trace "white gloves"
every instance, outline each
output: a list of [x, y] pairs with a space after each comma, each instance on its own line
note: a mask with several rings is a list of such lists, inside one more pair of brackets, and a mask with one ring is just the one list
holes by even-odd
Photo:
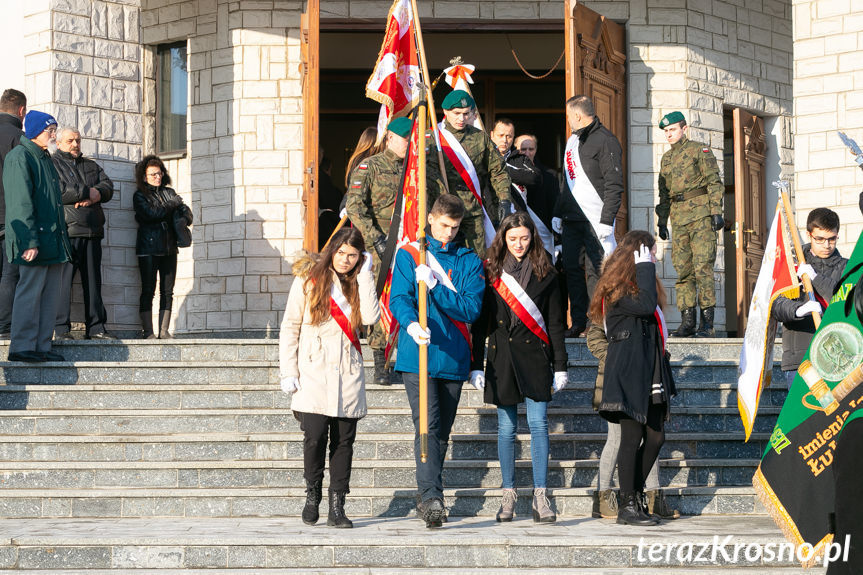
[[568, 380], [568, 373], [564, 371], [565, 372], [554, 372], [553, 389], [553, 393], [561, 390], [565, 388], [567, 384]]
[[808, 301], [797, 309], [795, 312], [796, 317], [803, 318], [812, 313], [816, 313], [821, 314], [822, 310], [821, 305], [816, 301]]
[[373, 268], [373, 264], [372, 255], [368, 252], [363, 252], [364, 260], [361, 266], [359, 273], [372, 273]]
[[561, 218], [557, 217], [553, 217], [551, 221], [551, 226], [553, 231], [559, 234], [562, 234], [563, 228], [563, 223]]
[[430, 267], [424, 264], [420, 264], [415, 269], [415, 274], [417, 283], [423, 281], [430, 290], [436, 286], [438, 282], [436, 275]]
[[291, 376], [287, 377], [281, 378], [280, 382], [281, 388], [284, 393], [290, 394], [296, 391], [300, 390], [299, 378]]
[[471, 385], [475, 387], [479, 391], [484, 390], [485, 384], [485, 379], [483, 371], [479, 370], [474, 370], [470, 372], [469, 379]]
[[812, 266], [806, 263], [803, 263], [798, 266], [797, 271], [797, 275], [802, 279], [803, 274], [808, 275], [810, 280], [817, 278], [817, 274]]
[[595, 228], [598, 238], [601, 240], [613, 235], [614, 230], [613, 226], [600, 223], [598, 223]]
[[633, 251], [634, 259], [636, 264], [641, 263], [647, 263], [652, 262], [652, 256], [649, 249], [641, 243], [639, 251]]
[[430, 341], [430, 329], [423, 329], [418, 322], [413, 322], [408, 325], [406, 332], [410, 335], [417, 345], [428, 345]]

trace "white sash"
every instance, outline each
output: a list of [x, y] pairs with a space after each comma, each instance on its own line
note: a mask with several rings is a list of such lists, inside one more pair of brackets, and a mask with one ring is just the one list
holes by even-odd
[[[458, 293], [458, 292], [445, 270], [430, 250], [426, 250], [426, 265], [433, 271], [439, 282], [453, 292]], [[410, 245], [419, 253], [419, 242], [412, 242]]]
[[[533, 301], [513, 276], [504, 271], [501, 271], [500, 279], [509, 291], [517, 300], [520, 305], [529, 315], [532, 322], [521, 316], [516, 306], [514, 310], [525, 325], [535, 333], [537, 332], [531, 324], [532, 323], [542, 332], [536, 334], [548, 344], [549, 340], [548, 331], [541, 312]], [[513, 307], [511, 303], [507, 302], [510, 307]]]
[[534, 223], [537, 230], [537, 233], [542, 240], [546, 251], [550, 254], [553, 264], [556, 263], [556, 256], [554, 248], [554, 238], [551, 231], [545, 225], [539, 217], [529, 206], [527, 202], [527, 193], [523, 186], [513, 183], [512, 185], [522, 199], [528, 214]]
[[[578, 135], [572, 134], [567, 142], [564, 160], [564, 167], [567, 183], [571, 193], [593, 228], [598, 239], [600, 235], [597, 227], [600, 222], [604, 204], [602, 199], [594, 188], [582, 166], [578, 151], [579, 145]], [[601, 242], [607, 256], [616, 248], [616, 242], [613, 233]]]
[[352, 309], [349, 303], [341, 290], [338, 280], [334, 279], [331, 289], [331, 302], [336, 309], [331, 304], [331, 314], [333, 318], [337, 323], [356, 349], [361, 352], [360, 342], [356, 331], [352, 329], [350, 321]]

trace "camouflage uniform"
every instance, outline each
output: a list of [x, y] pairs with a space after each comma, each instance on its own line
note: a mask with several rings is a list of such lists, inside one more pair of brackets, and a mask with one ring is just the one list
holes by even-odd
[[[484, 205], [493, 222], [496, 218], [499, 201], [511, 201], [510, 191], [511, 181], [505, 169], [505, 163], [495, 144], [491, 140], [488, 134], [469, 125], [459, 131], [452, 127], [449, 122], [445, 122], [446, 128], [462, 146], [474, 165], [481, 189], [477, 191], [481, 194], [488, 184], [494, 191], [495, 200], [494, 205]], [[480, 258], [484, 258], [485, 248], [485, 237], [483, 224], [482, 209], [465, 182], [445, 155], [444, 160], [450, 193], [456, 193], [465, 202], [465, 215], [460, 228], [465, 237], [467, 246], [474, 250]]]
[[[695, 307], [697, 302], [701, 309], [715, 307], [716, 301], [713, 271], [716, 254], [717, 234], [712, 228], [711, 215], [721, 215], [724, 190], [716, 159], [709, 147], [683, 136], [662, 158], [658, 181], [660, 201], [655, 209], [659, 226], [666, 226], [670, 215], [672, 227], [672, 263], [678, 275], [676, 284], [678, 309], [682, 310]], [[696, 303], [696, 287], [698, 292], [698, 298]]]
[[[394, 210], [396, 200], [401, 189], [403, 160], [387, 148], [385, 151], [369, 157], [358, 165], [350, 175], [347, 195], [346, 210], [352, 225], [361, 232], [368, 251], [372, 254], [374, 275], [377, 279], [381, 271], [381, 261], [373, 245], [381, 238], [386, 240]], [[427, 161], [427, 202], [430, 207], [445, 187], [434, 162]], [[386, 335], [380, 321], [373, 329], [368, 339], [370, 347], [377, 350], [386, 349]]]

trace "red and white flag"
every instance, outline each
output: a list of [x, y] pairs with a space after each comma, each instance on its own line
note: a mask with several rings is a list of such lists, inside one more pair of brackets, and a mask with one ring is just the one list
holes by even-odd
[[781, 295], [791, 298], [798, 298], [800, 287], [791, 250], [790, 227], [795, 223], [786, 221], [786, 215], [779, 201], [771, 227], [759, 273], [752, 296], [738, 370], [738, 407], [748, 441], [752, 431], [762, 390], [771, 384], [774, 344], [778, 322], [771, 316], [771, 308], [774, 300]]
[[414, 31], [414, 16], [410, 0], [394, 0], [388, 15], [384, 40], [374, 69], [367, 83], [366, 96], [382, 104], [378, 125], [378, 141], [382, 140], [390, 120], [406, 115], [419, 101], [420, 93], [416, 86], [420, 79], [420, 69]]

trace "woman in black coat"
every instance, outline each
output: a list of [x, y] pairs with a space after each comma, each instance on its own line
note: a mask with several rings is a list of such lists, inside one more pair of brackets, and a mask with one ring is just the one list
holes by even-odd
[[155, 292], [157, 273], [160, 287], [159, 338], [170, 338], [169, 328], [177, 266], [178, 236], [180, 232], [182, 245], [189, 245], [188, 228], [193, 219], [191, 211], [173, 189], [169, 187], [171, 181], [164, 164], [156, 155], [146, 157], [136, 165], [135, 172], [137, 189], [133, 197], [133, 204], [138, 225], [136, 248], [142, 285], [139, 308], [143, 331], [142, 338], [155, 340], [152, 317], [152, 304]]
[[618, 463], [621, 500], [616, 521], [621, 524], [654, 525], [659, 521], [647, 515], [643, 506], [644, 481], [657, 458], [664, 439], [664, 424], [668, 417], [670, 399], [676, 392], [665, 346], [667, 331], [662, 310], [665, 300], [664, 291], [655, 271], [656, 243], [647, 231], [634, 230], [627, 233], [611, 256], [606, 260], [589, 309], [590, 321], [604, 325], [608, 341], [602, 396], [598, 411], [602, 417], [621, 426], [621, 436]]
[[[473, 326], [473, 357], [470, 378], [476, 389], [484, 389], [484, 400], [498, 407], [498, 449], [502, 475], [503, 499], [496, 521], [511, 521], [517, 497], [515, 486], [515, 442], [518, 403], [525, 402], [530, 434], [534, 489], [533, 516], [535, 522], [554, 522], [556, 518], [546, 495], [546, 481], [549, 449], [547, 407], [553, 392], [563, 388], [567, 380], [567, 356], [564, 341], [564, 321], [557, 273], [552, 266], [533, 222], [527, 212], [518, 212], [504, 218], [487, 254], [488, 260], [486, 264], [487, 286], [480, 318]], [[483, 373], [483, 361], [486, 338], [488, 342], [488, 359]]]

